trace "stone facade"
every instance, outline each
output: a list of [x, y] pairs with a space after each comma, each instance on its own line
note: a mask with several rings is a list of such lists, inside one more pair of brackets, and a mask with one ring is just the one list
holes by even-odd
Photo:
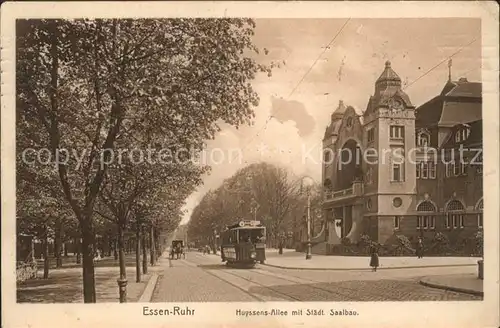
[[461, 79], [455, 82], [449, 80], [439, 95], [417, 108], [411, 103], [410, 98], [402, 89], [401, 80], [392, 68], [390, 62], [386, 62], [385, 68], [375, 85], [374, 95], [370, 97], [365, 112], [359, 116], [354, 109], [340, 101], [338, 108], [333, 112], [323, 140], [324, 157], [323, 170], [323, 209], [326, 220], [325, 239], [327, 244], [339, 244], [344, 237], [355, 243], [365, 233], [378, 243], [385, 243], [395, 234], [403, 234], [414, 240], [417, 236], [432, 237], [437, 231], [448, 235], [450, 239], [466, 238], [482, 228], [482, 156], [481, 95], [481, 84]]

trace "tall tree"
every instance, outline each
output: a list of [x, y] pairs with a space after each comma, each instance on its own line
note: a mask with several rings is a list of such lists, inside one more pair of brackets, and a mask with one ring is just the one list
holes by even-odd
[[245, 19], [111, 19], [107, 20], [40, 20], [18, 21], [17, 72], [18, 110], [29, 113], [29, 126], [43, 129], [47, 136], [45, 145], [55, 157], [63, 149], [69, 150], [62, 162], [57, 163], [57, 174], [66, 199], [79, 223], [82, 237], [84, 302], [96, 302], [93, 256], [94, 250], [94, 208], [109, 166], [113, 160], [117, 141], [143, 134], [145, 130], [158, 136], [181, 136], [180, 143], [189, 148], [200, 149], [203, 140], [212, 138], [219, 129], [218, 122], [223, 121], [236, 126], [250, 122], [258, 97], [250, 84], [258, 71], [270, 72], [270, 68], [256, 63], [248, 54], [257, 50], [252, 41], [254, 25], [253, 20]]

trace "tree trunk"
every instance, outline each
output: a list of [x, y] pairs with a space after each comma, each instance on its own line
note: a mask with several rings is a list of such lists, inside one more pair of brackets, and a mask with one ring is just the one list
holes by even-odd
[[118, 240], [116, 239], [115, 238], [113, 251], [114, 253], [114, 260], [118, 260]]
[[43, 251], [42, 251], [44, 259], [44, 268], [43, 279], [48, 279], [49, 277], [49, 267], [50, 263], [49, 256], [49, 251], [48, 236], [48, 232], [46, 228], [45, 230], [45, 234], [43, 242]]
[[81, 264], [82, 263], [81, 258], [81, 249], [80, 238], [75, 238], [75, 246], [76, 258], [76, 262], [77, 264]]
[[61, 250], [62, 244], [62, 223], [60, 217], [56, 218], [55, 227], [54, 249], [54, 252], [56, 260], [56, 268], [61, 268], [62, 266], [62, 256], [61, 258], [62, 252], [62, 248]]
[[84, 303], [96, 303], [95, 279], [94, 264], [94, 232], [92, 228], [92, 224], [90, 221], [91, 216], [82, 219], [81, 224], [82, 236], [82, 240], [81, 249], [83, 260], [83, 283]]
[[120, 274], [120, 278], [126, 278], [126, 273], [125, 252], [124, 229], [123, 225], [120, 224], [118, 228], [118, 246], [119, 262]]
[[156, 264], [161, 255], [161, 246], [160, 237], [158, 231], [155, 229], [155, 249], [155, 253], [156, 259], [155, 257], [155, 262]]
[[64, 244], [64, 257], [68, 257], [68, 246], [66, 241]]
[[154, 227], [152, 224], [150, 234], [150, 258], [151, 266], [154, 266], [156, 263], [156, 257], [155, 242]]
[[[125, 282], [127, 281], [126, 273], [125, 252], [124, 229], [124, 225], [120, 223], [118, 226], [118, 246], [119, 260], [120, 276], [119, 281]], [[124, 288], [120, 288], [120, 303], [125, 303], [126, 301], [127, 296], [126, 291], [126, 282], [125, 284]]]
[[136, 249], [136, 282], [141, 282], [141, 266], [140, 257], [141, 249], [140, 245], [141, 231], [141, 227], [139, 221], [137, 221], [136, 226], [136, 245], [135, 243]]
[[108, 238], [109, 238], [107, 234], [105, 234], [103, 238], [103, 240], [101, 244], [101, 256], [104, 257], [108, 254], [109, 250], [109, 243]]
[[142, 232], [141, 235], [142, 241], [141, 239], [142, 249], [142, 259], [143, 273], [147, 275], [148, 269], [147, 250], [146, 241], [146, 232], [144, 228], [145, 227], [141, 227]]
[[112, 255], [113, 247], [114, 243], [112, 238], [109, 238], [108, 243], [108, 251], [107, 256], [111, 257]]

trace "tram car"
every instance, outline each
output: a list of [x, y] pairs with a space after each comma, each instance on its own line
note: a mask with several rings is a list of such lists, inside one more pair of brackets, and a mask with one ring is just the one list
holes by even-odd
[[221, 257], [223, 262], [230, 266], [254, 267], [257, 262], [264, 263], [266, 259], [265, 254], [265, 244], [266, 228], [258, 221], [241, 221], [228, 227], [221, 235], [221, 239], [222, 243], [221, 248]]

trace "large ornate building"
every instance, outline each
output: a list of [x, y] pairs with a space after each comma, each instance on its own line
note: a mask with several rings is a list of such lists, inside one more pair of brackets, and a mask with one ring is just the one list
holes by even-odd
[[383, 72], [375, 83], [374, 95], [369, 98], [367, 108], [361, 116], [354, 109], [340, 101], [338, 108], [333, 112], [323, 140], [324, 157], [323, 172], [325, 228], [322, 233], [314, 238], [314, 251], [321, 252], [330, 244], [339, 244], [345, 236], [355, 243], [364, 233], [383, 245], [395, 234], [403, 234], [412, 239], [420, 235], [426, 237], [442, 232], [452, 238], [465, 238], [482, 228], [482, 109], [481, 84], [462, 78], [454, 82], [449, 78], [440, 94], [416, 108], [402, 88], [401, 80], [387, 61]]

